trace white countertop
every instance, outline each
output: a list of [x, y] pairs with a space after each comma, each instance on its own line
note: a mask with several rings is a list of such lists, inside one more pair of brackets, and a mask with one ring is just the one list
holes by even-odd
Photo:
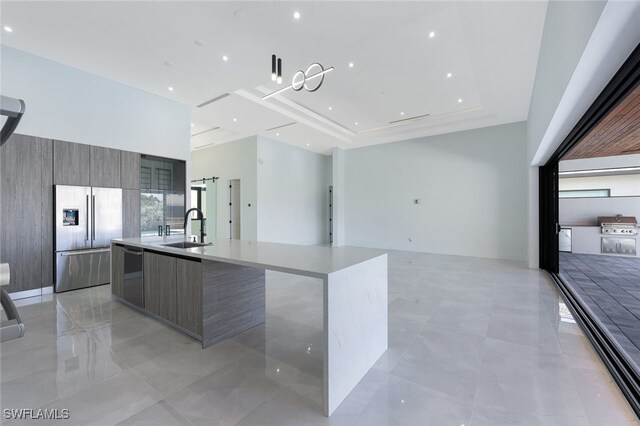
[[162, 244], [185, 241], [184, 235], [176, 237], [149, 237], [114, 239], [111, 243], [118, 243], [176, 255], [230, 263], [267, 269], [319, 278], [325, 278], [330, 274], [374, 258], [385, 255], [387, 253], [381, 250], [346, 246], [341, 247], [319, 246], [310, 246], [225, 239], [217, 240], [211, 245], [200, 247], [185, 249], [167, 247]]

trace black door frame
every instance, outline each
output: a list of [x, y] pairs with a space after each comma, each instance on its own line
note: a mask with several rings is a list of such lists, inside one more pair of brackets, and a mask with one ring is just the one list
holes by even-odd
[[539, 236], [540, 252], [539, 267], [552, 273], [558, 273], [559, 255], [557, 236], [559, 229], [558, 204], [558, 173], [557, 169], [559, 161], [576, 145], [633, 90], [640, 84], [640, 43], [634, 50], [600, 94], [545, 164], [539, 170]]
[[621, 67], [543, 167], [539, 169], [539, 232], [540, 254], [539, 264], [540, 268], [548, 271], [570, 310], [592, 344], [637, 415], [640, 417], [640, 373], [626, 355], [610, 337], [603, 327], [593, 317], [587, 307], [582, 304], [576, 294], [559, 275], [559, 249], [558, 244], [559, 222], [558, 195], [558, 162], [608, 115], [618, 104], [640, 84], [640, 45], [639, 43]]

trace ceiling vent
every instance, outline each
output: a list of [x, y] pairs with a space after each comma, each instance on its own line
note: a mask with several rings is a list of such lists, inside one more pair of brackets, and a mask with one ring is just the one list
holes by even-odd
[[388, 124], [395, 124], [404, 122], [417, 120], [428, 117], [431, 115], [429, 114], [425, 114], [423, 115], [422, 115], [406, 118], [401, 119], [388, 122], [390, 123]]
[[296, 122], [291, 122], [286, 124], [274, 127], [264, 130], [267, 131], [271, 131], [279, 129], [290, 126], [297, 124]]
[[198, 108], [201, 108], [210, 104], [216, 102], [229, 96], [231, 95], [229, 93], [225, 93], [223, 94], [218, 96], [214, 98], [197, 105]]
[[194, 150], [198, 150], [200, 149], [209, 147], [215, 145], [215, 142], [214, 142], [212, 143], [211, 143], [194, 148]]
[[191, 135], [191, 137], [199, 136], [200, 135], [210, 132], [220, 129], [220, 127], [216, 127], [196, 133]]

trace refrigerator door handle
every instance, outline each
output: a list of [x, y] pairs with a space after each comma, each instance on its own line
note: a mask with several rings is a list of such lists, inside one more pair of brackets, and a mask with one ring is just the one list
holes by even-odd
[[111, 250], [108, 248], [104, 249], [90, 250], [82, 250], [67, 252], [62, 252], [58, 254], [61, 256], [67, 257], [72, 256], [85, 255], [97, 253], [103, 253], [108, 252]]
[[92, 241], [95, 240], [95, 201], [96, 197], [94, 194], [92, 197], [92, 206], [91, 210], [92, 224]]
[[89, 195], [86, 195], [86, 227], [85, 225], [86, 230], [85, 237], [85, 241], [89, 241], [89, 213]]

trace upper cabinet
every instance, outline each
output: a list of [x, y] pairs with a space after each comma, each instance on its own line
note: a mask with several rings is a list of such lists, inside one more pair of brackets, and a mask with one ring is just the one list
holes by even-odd
[[140, 189], [153, 192], [160, 191], [166, 191], [184, 193], [186, 189], [186, 169], [185, 162], [181, 160], [166, 159], [166, 158], [142, 155], [140, 162]]
[[90, 185], [96, 187], [121, 188], [121, 160], [120, 151], [115, 149], [92, 146], [90, 148]]
[[140, 154], [126, 151], [121, 151], [120, 163], [121, 177], [121, 187], [124, 189], [134, 189], [136, 190], [140, 189]]
[[90, 163], [91, 150], [89, 145], [86, 145], [54, 140], [53, 145], [53, 184], [58, 185], [91, 186]]
[[114, 149], [55, 140], [53, 144], [53, 184], [58, 185], [91, 186], [98, 187], [121, 188], [121, 151]]

